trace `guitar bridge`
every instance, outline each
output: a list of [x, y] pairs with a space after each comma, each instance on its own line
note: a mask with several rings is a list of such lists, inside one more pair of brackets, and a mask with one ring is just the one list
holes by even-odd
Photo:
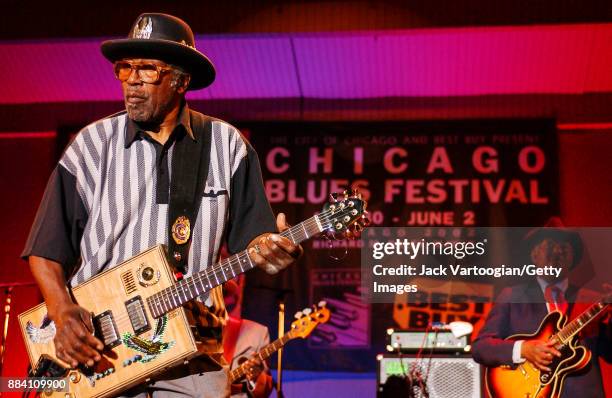
[[101, 337], [101, 338], [106, 348], [113, 348], [121, 343], [118, 332], [116, 324], [115, 324], [112, 312], [110, 310], [102, 313], [96, 316], [92, 319], [96, 336]]

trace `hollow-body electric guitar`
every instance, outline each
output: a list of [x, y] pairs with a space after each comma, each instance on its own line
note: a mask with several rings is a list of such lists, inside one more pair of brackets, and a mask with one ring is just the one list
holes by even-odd
[[[255, 354], [261, 361], [265, 360], [291, 340], [298, 338], [307, 338], [313, 330], [320, 324], [325, 323], [330, 319], [330, 310], [325, 307], [325, 302], [321, 302], [313, 309], [307, 308], [298, 313], [301, 316], [291, 324], [291, 330], [276, 340], [270, 343], [260, 350]], [[240, 381], [247, 374], [248, 358], [244, 357], [239, 366], [230, 372], [230, 382], [233, 383]]]
[[549, 367], [551, 371], [540, 371], [536, 366], [529, 362], [525, 362], [515, 367], [503, 366], [485, 369], [485, 376], [487, 391], [492, 398], [556, 398], [560, 397], [564, 382], [567, 376], [584, 368], [590, 360], [591, 354], [587, 348], [578, 344], [578, 332], [594, 319], [603, 313], [609, 305], [609, 296], [591, 306], [579, 316], [567, 324], [567, 317], [560, 312], [556, 311], [550, 313], [545, 316], [536, 332], [529, 335], [525, 334], [509, 336], [506, 340], [541, 340], [546, 341], [553, 340], [557, 342], [555, 348], [561, 352], [562, 357], [555, 357]]
[[[227, 258], [215, 265], [193, 275], [177, 281], [173, 270], [167, 260], [164, 246], [158, 245], [96, 276], [71, 290], [76, 303], [91, 312], [96, 336], [105, 344], [101, 360], [93, 367], [82, 366], [74, 369], [56, 357], [54, 344], [55, 324], [48, 318], [45, 303], [41, 304], [19, 315], [19, 322], [33, 369], [58, 377], [67, 377], [68, 392], [61, 392], [63, 398], [75, 398], [106, 397], [117, 394], [133, 386], [149, 381], [153, 376], [197, 356], [199, 343], [187, 320], [183, 305], [237, 275], [255, 267], [246, 250]], [[281, 234], [298, 244], [322, 233], [335, 235], [356, 236], [368, 221], [365, 217], [366, 204], [359, 193], [346, 193], [340, 198], [334, 196], [332, 203], [326, 204], [320, 213], [282, 232]], [[59, 397], [60, 392], [46, 391], [43, 395]]]

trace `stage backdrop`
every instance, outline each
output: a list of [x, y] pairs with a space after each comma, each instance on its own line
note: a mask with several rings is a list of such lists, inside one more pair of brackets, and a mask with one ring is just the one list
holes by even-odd
[[[375, 226], [432, 226], [436, 233], [450, 233], [453, 226], [541, 226], [551, 216], [559, 213], [557, 140], [554, 120], [496, 120], [435, 121], [368, 123], [247, 123], [239, 125], [258, 152], [268, 197], [275, 212], [286, 212], [290, 223], [297, 223], [319, 211], [332, 192], [340, 192], [351, 187], [359, 190], [368, 202], [369, 217]], [[288, 343], [285, 367], [303, 369], [369, 371], [376, 369], [375, 355], [385, 349], [387, 327], [423, 327], [432, 321], [469, 320], [480, 325], [489, 307], [475, 305], [456, 314], [443, 305], [424, 303], [411, 307], [399, 299], [396, 303], [370, 305], [360, 301], [360, 275], [359, 242], [338, 243], [316, 238], [304, 244], [305, 255], [298, 265], [274, 278], [258, 270], [248, 274], [243, 316], [267, 324], [272, 336], [276, 336], [277, 302], [281, 299], [286, 302], [288, 320], [302, 308], [324, 299], [333, 312], [331, 321], [317, 329], [308, 340]], [[492, 297], [495, 292], [485, 286], [481, 289], [484, 296]]]

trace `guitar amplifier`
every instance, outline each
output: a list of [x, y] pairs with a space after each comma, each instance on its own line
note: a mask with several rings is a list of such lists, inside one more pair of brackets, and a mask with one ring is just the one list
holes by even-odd
[[[390, 377], [408, 374], [420, 373], [425, 381], [430, 398], [483, 398], [482, 368], [470, 356], [448, 355], [434, 355], [431, 359], [422, 357], [417, 360], [414, 356], [406, 355], [401, 356], [388, 354], [379, 354], [377, 358], [378, 369], [377, 374], [377, 397], [395, 396], [385, 390], [385, 384]], [[423, 398], [426, 396], [419, 390], [413, 392], [415, 398]]]
[[458, 338], [453, 335], [450, 330], [443, 329], [436, 331], [425, 331], [421, 329], [409, 329], [403, 330], [387, 329], [388, 340], [387, 351], [392, 352], [399, 352], [417, 353], [422, 346], [424, 350], [434, 350], [434, 352], [459, 352], [457, 353], [469, 352], [471, 348], [470, 343], [469, 334]]

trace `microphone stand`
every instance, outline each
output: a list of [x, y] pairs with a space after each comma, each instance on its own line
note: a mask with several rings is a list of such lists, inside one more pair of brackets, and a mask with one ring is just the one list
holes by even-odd
[[15, 282], [11, 283], [1, 283], [0, 288], [5, 288], [4, 323], [2, 337], [0, 347], [0, 375], [2, 375], [4, 358], [5, 353], [6, 349], [6, 345], [10, 315], [13, 288], [18, 287], [22, 287], [33, 286], [37, 285], [33, 282]]
[[[283, 350], [282, 348], [278, 350], [277, 369], [277, 385], [276, 383], [277, 397], [280, 398], [284, 398], [284, 394], [282, 390], [282, 360]], [[280, 297], [279, 307], [278, 326], [278, 334], [279, 338], [284, 335], [284, 328], [285, 308], [285, 304]]]
[[6, 341], [8, 332], [8, 328], [10, 316], [11, 303], [12, 299], [12, 293], [13, 287], [8, 285], [5, 289], [4, 324], [2, 337], [2, 341], [0, 347], [0, 376], [2, 373], [4, 360], [4, 356], [6, 348]]

